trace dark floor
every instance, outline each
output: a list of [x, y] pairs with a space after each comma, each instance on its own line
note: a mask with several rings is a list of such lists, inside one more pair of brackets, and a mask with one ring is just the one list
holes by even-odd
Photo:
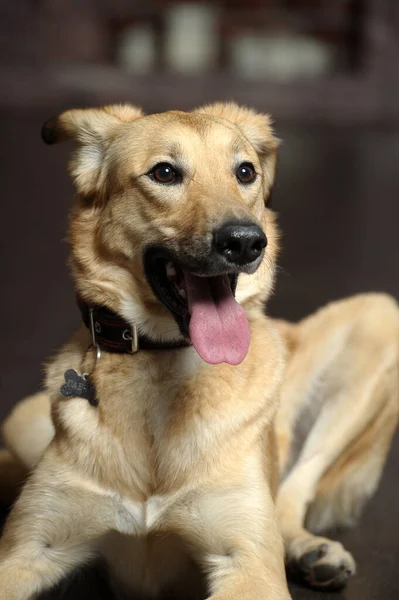
[[[270, 313], [295, 320], [332, 299], [366, 290], [384, 290], [399, 298], [399, 280], [397, 268], [399, 253], [398, 225], [399, 219], [399, 135], [389, 130], [282, 128], [277, 132], [284, 139], [279, 167], [279, 182], [273, 199], [284, 233], [282, 240], [284, 248], [275, 296], [270, 305]], [[48, 148], [42, 145], [39, 136], [40, 125], [54, 110], [26, 113], [0, 113], [0, 179], [3, 192], [0, 246], [1, 276], [3, 291], [1, 299], [1, 344], [0, 419], [23, 396], [36, 390], [41, 380], [41, 363], [67, 336], [78, 321], [72, 287], [67, 275], [65, 235], [67, 211], [72, 190], [66, 174], [67, 147]], [[339, 537], [357, 559], [358, 573], [342, 595], [320, 594], [292, 587], [294, 600], [338, 599], [355, 600], [395, 600], [399, 597], [397, 520], [399, 501], [399, 480], [398, 476], [399, 442], [397, 438], [388, 462], [379, 492], [366, 511], [358, 528]], [[79, 584], [80, 593], [75, 590], [55, 592], [45, 598], [71, 600], [99, 598], [91, 580]]]

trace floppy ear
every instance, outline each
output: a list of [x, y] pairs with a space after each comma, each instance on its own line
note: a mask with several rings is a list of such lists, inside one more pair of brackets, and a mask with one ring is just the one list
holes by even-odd
[[276, 154], [280, 142], [274, 135], [272, 126], [270, 116], [266, 114], [258, 113], [254, 110], [239, 106], [233, 102], [229, 103], [217, 103], [199, 108], [197, 112], [228, 120], [238, 126], [242, 133], [253, 146], [259, 157], [262, 166], [265, 201], [266, 202], [272, 187], [274, 179], [276, 163]]
[[69, 165], [69, 171], [75, 183], [78, 192], [81, 196], [88, 197], [101, 193], [102, 184], [101, 179], [101, 169], [105, 151], [112, 137], [112, 133], [123, 123], [131, 122], [143, 116], [141, 109], [128, 105], [112, 105], [97, 109], [76, 109], [69, 110], [47, 121], [42, 127], [42, 138], [46, 144], [52, 144], [67, 140], [73, 140], [76, 145], [76, 150]]

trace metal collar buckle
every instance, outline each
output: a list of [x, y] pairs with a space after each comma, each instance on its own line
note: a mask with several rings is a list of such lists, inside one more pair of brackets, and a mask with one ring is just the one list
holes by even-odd
[[122, 334], [122, 338], [125, 340], [130, 340], [130, 353], [132, 354], [136, 353], [139, 349], [138, 338], [138, 330], [136, 325], [134, 325], [129, 328], [125, 329]]

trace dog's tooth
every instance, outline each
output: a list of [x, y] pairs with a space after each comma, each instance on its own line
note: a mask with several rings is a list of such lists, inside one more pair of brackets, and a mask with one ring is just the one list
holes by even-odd
[[171, 261], [166, 264], [166, 271], [167, 277], [171, 278], [176, 277], [176, 270]]
[[187, 299], [187, 295], [185, 289], [182, 289], [182, 288], [178, 290], [179, 295], [184, 299], [186, 300]]

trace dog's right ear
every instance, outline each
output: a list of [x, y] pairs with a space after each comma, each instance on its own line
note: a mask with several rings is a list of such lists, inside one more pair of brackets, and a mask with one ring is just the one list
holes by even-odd
[[128, 105], [112, 105], [97, 109], [77, 109], [69, 110], [56, 117], [50, 119], [42, 126], [42, 138], [46, 144], [52, 144], [67, 140], [75, 141], [76, 150], [69, 166], [70, 173], [75, 183], [78, 192], [81, 196], [90, 197], [98, 195], [102, 190], [101, 169], [103, 156], [114, 131], [122, 124], [135, 121], [144, 115], [139, 108]]

